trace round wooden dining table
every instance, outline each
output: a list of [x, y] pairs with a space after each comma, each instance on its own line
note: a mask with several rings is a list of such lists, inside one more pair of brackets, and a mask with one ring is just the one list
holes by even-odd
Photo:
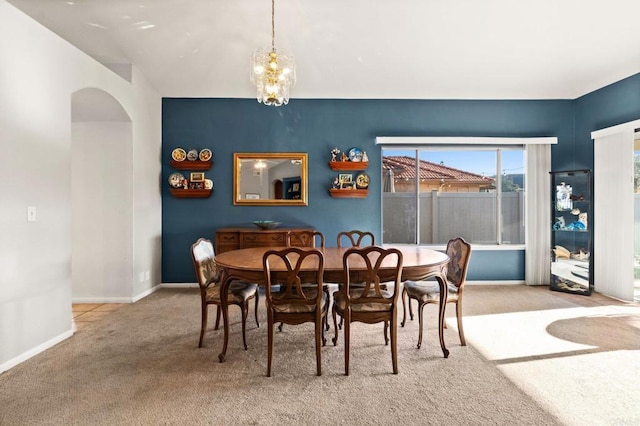
[[[222, 351], [219, 355], [220, 362], [225, 362], [229, 336], [228, 304], [227, 299], [228, 287], [232, 281], [241, 280], [264, 285], [266, 280], [263, 268], [263, 256], [266, 251], [276, 249], [281, 249], [285, 247], [255, 247], [224, 252], [214, 257], [222, 275], [221, 290], [221, 297], [224, 328], [224, 341]], [[450, 354], [446, 348], [443, 335], [444, 321], [447, 294], [446, 273], [446, 266], [450, 260], [446, 254], [438, 251], [417, 246], [389, 245], [382, 245], [386, 248], [398, 248], [403, 254], [403, 268], [401, 278], [403, 282], [409, 280], [416, 281], [435, 278], [439, 284], [440, 290], [439, 319], [438, 323], [440, 344], [445, 358]], [[343, 255], [348, 248], [328, 247], [318, 249], [324, 253], [324, 271], [323, 278], [324, 282], [337, 283], [344, 283]], [[350, 262], [349, 267], [352, 272], [361, 269], [366, 269], [364, 263]], [[285, 265], [276, 263], [269, 263], [272, 271], [285, 270]], [[318, 268], [310, 258], [308, 264], [304, 264], [302, 269], [313, 270]]]

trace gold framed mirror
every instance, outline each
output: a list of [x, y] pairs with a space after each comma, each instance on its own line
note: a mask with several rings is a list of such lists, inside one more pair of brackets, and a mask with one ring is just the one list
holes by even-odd
[[234, 153], [234, 205], [292, 206], [308, 206], [308, 192], [307, 153]]

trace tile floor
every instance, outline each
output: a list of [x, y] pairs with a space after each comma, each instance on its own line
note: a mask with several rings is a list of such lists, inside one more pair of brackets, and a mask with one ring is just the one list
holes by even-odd
[[73, 326], [74, 332], [77, 332], [97, 321], [127, 305], [125, 304], [117, 304], [113, 303], [105, 304], [99, 304], [81, 303], [72, 305], [73, 321]]

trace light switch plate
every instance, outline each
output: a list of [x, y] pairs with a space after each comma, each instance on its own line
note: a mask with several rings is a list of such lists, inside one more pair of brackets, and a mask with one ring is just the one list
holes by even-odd
[[27, 209], [27, 221], [30, 222], [35, 222], [37, 218], [36, 215], [36, 207], [34, 206], [28, 206]]

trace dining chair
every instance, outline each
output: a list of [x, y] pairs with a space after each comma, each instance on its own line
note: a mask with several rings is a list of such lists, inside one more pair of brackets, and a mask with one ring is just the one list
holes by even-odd
[[351, 231], [342, 231], [337, 234], [337, 247], [343, 247], [343, 242], [348, 242], [349, 245], [345, 247], [357, 247], [364, 246], [363, 242], [368, 242], [368, 245], [375, 245], [375, 237], [373, 233], [368, 231], [353, 230]]
[[[333, 314], [335, 334], [332, 342], [337, 345], [338, 329], [336, 322], [336, 314], [344, 319], [345, 375], [349, 375], [350, 342], [351, 324], [356, 321], [371, 324], [381, 322], [385, 322], [385, 334], [387, 329], [386, 324], [390, 324], [392, 365], [394, 374], [398, 374], [397, 357], [397, 307], [403, 261], [402, 253], [397, 249], [393, 248], [387, 249], [377, 246], [354, 247], [347, 250], [343, 255], [344, 285], [341, 290], [334, 292]], [[363, 287], [351, 287], [352, 277], [363, 283]], [[366, 267], [359, 271], [351, 271], [351, 264]], [[393, 290], [388, 286], [384, 288], [383, 283], [393, 283]]]
[[286, 246], [289, 247], [295, 246], [296, 247], [320, 247], [324, 248], [325, 244], [325, 240], [324, 236], [320, 231], [302, 230], [295, 230], [291, 231], [288, 231], [286, 235]]
[[[198, 347], [202, 348], [205, 331], [207, 326], [208, 310], [209, 305], [217, 305], [216, 315], [215, 330], [219, 327], [222, 305], [220, 289], [221, 289], [221, 277], [216, 265], [214, 248], [210, 240], [201, 237], [191, 247], [192, 258], [200, 290], [202, 315], [200, 338]], [[228, 292], [228, 304], [240, 306], [242, 314], [242, 332], [244, 348], [247, 351], [246, 334], [246, 322], [248, 314], [249, 303], [251, 299], [255, 299], [255, 316], [257, 328], [259, 327], [258, 314], [259, 293], [257, 284], [236, 280], [230, 284]]]
[[[455, 303], [459, 337], [462, 346], [466, 346], [462, 321], [462, 299], [471, 252], [471, 245], [461, 237], [457, 237], [448, 241], [446, 249], [446, 254], [450, 257], [450, 261], [447, 266], [447, 303]], [[403, 318], [401, 326], [404, 327], [406, 319], [405, 297], [409, 306], [410, 319], [413, 320], [413, 314], [411, 306], [411, 299], [416, 300], [418, 304], [419, 334], [417, 348], [421, 347], [423, 332], [423, 309], [426, 304], [440, 304], [440, 287], [438, 283], [433, 281], [408, 281], [404, 282], [402, 295], [403, 309]]]
[[[286, 247], [316, 247], [325, 248], [325, 239], [324, 234], [319, 231], [313, 230], [293, 230], [286, 233]], [[324, 283], [323, 288], [329, 298], [330, 294], [328, 284]], [[281, 322], [278, 327], [279, 331], [282, 331], [283, 327]], [[326, 323], [326, 330], [329, 330], [328, 320]], [[315, 284], [309, 284], [313, 286]]]
[[[263, 267], [266, 285], [265, 289], [266, 298], [268, 329], [268, 357], [267, 376], [271, 378], [274, 332], [274, 326], [276, 322], [294, 325], [310, 322], [315, 324], [316, 367], [318, 376], [321, 376], [321, 349], [326, 343], [324, 328], [327, 319], [328, 301], [327, 293], [323, 290], [324, 254], [318, 249], [303, 249], [295, 247], [269, 250], [263, 254]], [[278, 262], [286, 267], [286, 272], [271, 272], [271, 262]], [[280, 285], [280, 291], [276, 292], [271, 291], [272, 284]], [[303, 285], [303, 283], [312, 284], [314, 285]], [[309, 265], [313, 266], [310, 271]]]
[[[375, 245], [375, 237], [373, 233], [368, 231], [353, 230], [351, 231], [342, 231], [337, 234], [337, 247], [343, 247], [343, 243], [349, 243], [344, 247], [359, 247], [364, 245], [363, 242], [370, 243], [367, 245]], [[339, 329], [342, 329], [343, 323], [343, 317], [338, 325]], [[386, 323], [385, 325], [385, 342], [389, 342], [386, 331]], [[352, 287], [363, 286], [359, 283], [352, 283]], [[339, 284], [338, 286], [340, 290], [343, 286]]]

